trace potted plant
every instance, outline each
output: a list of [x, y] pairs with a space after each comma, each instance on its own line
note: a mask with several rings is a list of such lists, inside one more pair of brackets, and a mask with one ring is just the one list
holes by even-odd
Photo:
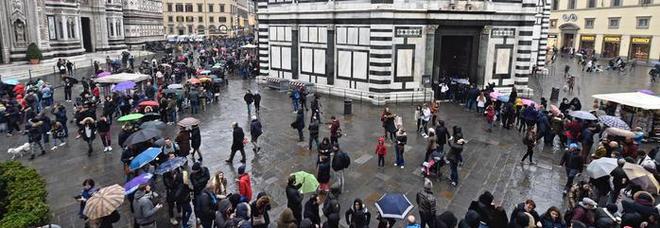
[[42, 53], [38, 46], [34, 43], [30, 43], [27, 49], [26, 56], [26, 57], [30, 62], [30, 64], [38, 64], [42, 58]]

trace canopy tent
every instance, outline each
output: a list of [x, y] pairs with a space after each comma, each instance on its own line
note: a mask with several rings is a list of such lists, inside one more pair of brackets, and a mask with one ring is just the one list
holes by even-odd
[[107, 84], [117, 83], [121, 82], [128, 81], [138, 82], [150, 79], [151, 78], [149, 75], [136, 73], [121, 73], [117, 74], [114, 74], [100, 78], [95, 78], [94, 81], [98, 83], [109, 83]]
[[643, 109], [648, 110], [660, 110], [660, 97], [655, 96], [639, 92], [631, 92], [627, 93], [622, 93], [600, 94], [596, 94], [591, 97], [602, 100], [609, 101], [624, 105]]

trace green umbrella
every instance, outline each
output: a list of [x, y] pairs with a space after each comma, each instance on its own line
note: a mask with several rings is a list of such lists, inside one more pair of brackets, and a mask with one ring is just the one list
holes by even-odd
[[307, 193], [314, 192], [318, 189], [319, 185], [319, 183], [314, 175], [311, 174], [303, 171], [299, 171], [295, 173], [290, 174], [294, 176], [296, 180], [295, 184], [302, 184], [301, 188], [299, 189], [302, 194]]
[[119, 118], [118, 121], [122, 122], [127, 121], [132, 121], [137, 120], [143, 117], [143, 114], [139, 113], [132, 113], [127, 115], [126, 115]]

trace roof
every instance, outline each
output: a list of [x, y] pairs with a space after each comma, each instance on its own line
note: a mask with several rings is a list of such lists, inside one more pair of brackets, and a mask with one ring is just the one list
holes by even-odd
[[594, 98], [617, 103], [625, 105], [639, 108], [647, 110], [660, 110], [660, 97], [646, 94], [638, 92], [631, 92], [627, 93], [618, 93], [602, 94], [598, 94], [591, 96]]

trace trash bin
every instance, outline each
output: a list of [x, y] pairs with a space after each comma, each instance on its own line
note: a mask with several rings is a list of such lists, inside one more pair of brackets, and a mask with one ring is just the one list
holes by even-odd
[[352, 100], [349, 98], [348, 98], [344, 100], [344, 115], [351, 115], [352, 111]]

